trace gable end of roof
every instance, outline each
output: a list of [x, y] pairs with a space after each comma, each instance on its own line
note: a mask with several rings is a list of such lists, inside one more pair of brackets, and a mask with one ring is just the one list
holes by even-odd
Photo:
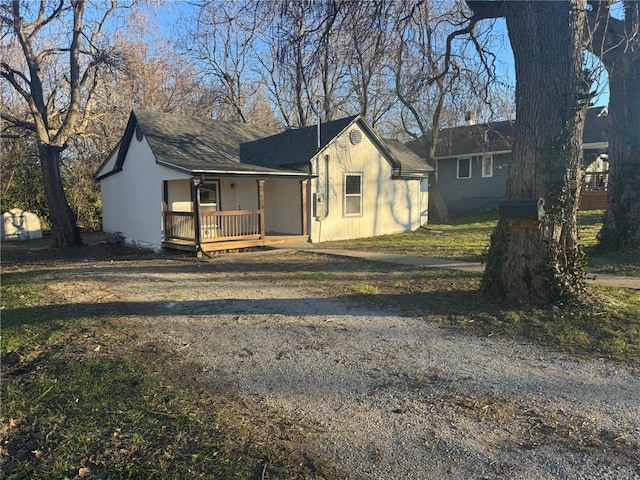
[[[133, 111], [130, 114], [123, 137], [97, 171], [94, 180], [99, 181], [121, 171], [123, 167], [124, 161], [136, 128], [137, 120]], [[118, 149], [118, 154], [114, 166], [111, 170], [100, 175], [98, 175], [111, 157], [111, 156], [116, 149]]]

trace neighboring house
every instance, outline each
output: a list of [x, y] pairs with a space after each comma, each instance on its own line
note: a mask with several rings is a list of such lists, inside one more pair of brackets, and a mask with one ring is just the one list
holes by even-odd
[[41, 223], [39, 218], [35, 213], [24, 211], [18, 208], [15, 208], [7, 212], [2, 215], [2, 222], [0, 225], [0, 241], [38, 239], [43, 237], [41, 227]]
[[401, 143], [380, 138], [360, 115], [322, 124], [318, 132], [317, 126], [276, 132], [247, 124], [188, 118], [148, 111], [133, 111], [130, 116], [123, 138], [95, 175], [101, 186], [104, 232], [121, 234], [128, 242], [158, 249], [164, 247], [208, 251], [265, 245], [276, 241], [307, 240], [316, 242], [366, 237], [413, 230], [425, 223], [428, 206], [427, 177], [432, 168]]
[[[507, 175], [511, 160], [511, 153], [514, 134], [514, 121], [500, 121], [482, 124], [474, 124], [444, 129], [440, 132], [434, 162], [436, 170], [435, 178], [450, 214], [461, 214], [496, 209], [498, 204], [505, 196]], [[603, 208], [606, 203], [606, 184], [608, 165], [606, 161], [607, 144], [607, 111], [602, 106], [588, 109], [584, 128], [583, 139], [584, 161], [587, 173], [585, 177], [585, 193], [582, 202], [583, 208]], [[423, 138], [407, 143], [415, 153], [424, 158], [427, 150]]]

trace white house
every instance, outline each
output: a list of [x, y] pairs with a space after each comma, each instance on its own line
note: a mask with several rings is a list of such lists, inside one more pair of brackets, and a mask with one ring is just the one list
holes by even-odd
[[433, 169], [401, 143], [380, 138], [360, 115], [309, 127], [276, 132], [252, 125], [181, 117], [149, 111], [136, 111], [131, 113], [123, 138], [95, 175], [101, 186], [104, 232], [119, 232], [128, 242], [158, 249], [162, 247], [185, 249], [198, 252], [258, 246], [284, 240], [321, 241], [356, 238], [414, 230], [427, 221], [427, 175]]

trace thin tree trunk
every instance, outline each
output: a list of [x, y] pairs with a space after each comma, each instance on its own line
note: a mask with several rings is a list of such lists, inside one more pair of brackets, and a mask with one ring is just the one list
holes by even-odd
[[61, 147], [40, 144], [39, 147], [39, 156], [43, 174], [44, 186], [46, 202], [49, 210], [49, 221], [53, 235], [52, 240], [52, 247], [57, 248], [65, 248], [82, 244], [74, 213], [69, 206], [63, 186], [60, 170], [60, 156], [62, 149]]
[[546, 214], [536, 229], [522, 228], [511, 220], [501, 219], [492, 235], [482, 287], [483, 292], [490, 297], [516, 303], [550, 303], [577, 297], [583, 289], [582, 256], [578, 247], [577, 228], [577, 208], [580, 189], [581, 142], [583, 122], [587, 106], [582, 71], [582, 23], [585, 17], [576, 0], [557, 2], [506, 2], [505, 14], [516, 66], [516, 120], [513, 156], [507, 181], [506, 199], [544, 199]]

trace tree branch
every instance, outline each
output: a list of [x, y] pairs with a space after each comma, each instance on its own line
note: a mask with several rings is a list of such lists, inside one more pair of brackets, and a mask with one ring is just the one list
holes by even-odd
[[[32, 36], [27, 34], [28, 26], [24, 24], [24, 19], [21, 13], [19, 0], [12, 0], [11, 7], [12, 23], [11, 27], [19, 42], [26, 62], [29, 70], [29, 91], [26, 96], [23, 95], [28, 104], [35, 123], [38, 136], [42, 141], [48, 141], [49, 139], [47, 111], [44, 99], [43, 86], [41, 75], [41, 70], [34, 52], [32, 42]], [[41, 4], [41, 12], [43, 7]]]
[[35, 132], [36, 131], [36, 127], [35, 123], [26, 121], [18, 118], [5, 112], [0, 112], [0, 118], [13, 126], [23, 129]]
[[403, 62], [402, 58], [404, 49], [404, 39], [401, 38], [398, 50], [395, 74], [395, 84], [396, 94], [401, 103], [409, 110], [415, 119], [421, 132], [426, 132], [425, 126], [424, 126], [420, 116], [415, 107], [405, 96], [402, 91], [401, 82], [401, 78], [402, 74], [401, 70], [401, 66]]
[[602, 60], [607, 65], [618, 55], [619, 47], [624, 45], [626, 37], [624, 26], [624, 22], [615, 18], [610, 15], [610, 0], [590, 0], [586, 3], [591, 7], [591, 10], [587, 10], [587, 21], [585, 25], [585, 32], [588, 50]]
[[81, 94], [80, 71], [80, 53], [83, 21], [83, 17], [86, 7], [86, 3], [82, 0], [72, 0], [73, 20], [73, 29], [69, 55], [69, 72], [70, 94], [69, 107], [61, 127], [55, 135], [53, 144], [64, 144], [74, 130], [80, 111]]
[[498, 18], [504, 15], [503, 11], [504, 1], [478, 1], [466, 0], [467, 4], [474, 14], [469, 18], [469, 22], [467, 26], [451, 33], [447, 36], [444, 63], [444, 69], [437, 75], [428, 79], [425, 85], [429, 86], [441, 79], [449, 73], [451, 58], [451, 47], [453, 40], [460, 36], [471, 33], [475, 27], [477, 23], [483, 20], [491, 18]]
[[499, 18], [504, 16], [503, 7], [504, 9], [504, 0], [497, 1], [487, 0], [466, 0], [466, 4], [473, 13], [472, 19], [476, 18], [479, 20], [493, 18]]
[[28, 36], [30, 40], [37, 35], [38, 31], [58, 17], [64, 9], [64, 0], [60, 0], [58, 5], [49, 16], [45, 18], [44, 13], [46, 2], [45, 0], [41, 0], [38, 16], [37, 20], [30, 24], [25, 25], [25, 29], [32, 31]]
[[25, 100], [29, 101], [30, 94], [20, 84], [16, 78], [16, 76], [23, 80], [27, 85], [30, 85], [29, 79], [21, 72], [13, 69], [6, 62], [0, 63], [0, 68], [2, 68], [0, 75], [8, 81], [11, 85]]
[[624, 2], [625, 14], [624, 21], [611, 16], [610, 10], [611, 0], [588, 0], [588, 4], [591, 9], [587, 11], [587, 21], [585, 27], [585, 33], [588, 50], [599, 58], [608, 69], [627, 49], [630, 43], [640, 35], [638, 20], [640, 16], [640, 5], [635, 2]]

